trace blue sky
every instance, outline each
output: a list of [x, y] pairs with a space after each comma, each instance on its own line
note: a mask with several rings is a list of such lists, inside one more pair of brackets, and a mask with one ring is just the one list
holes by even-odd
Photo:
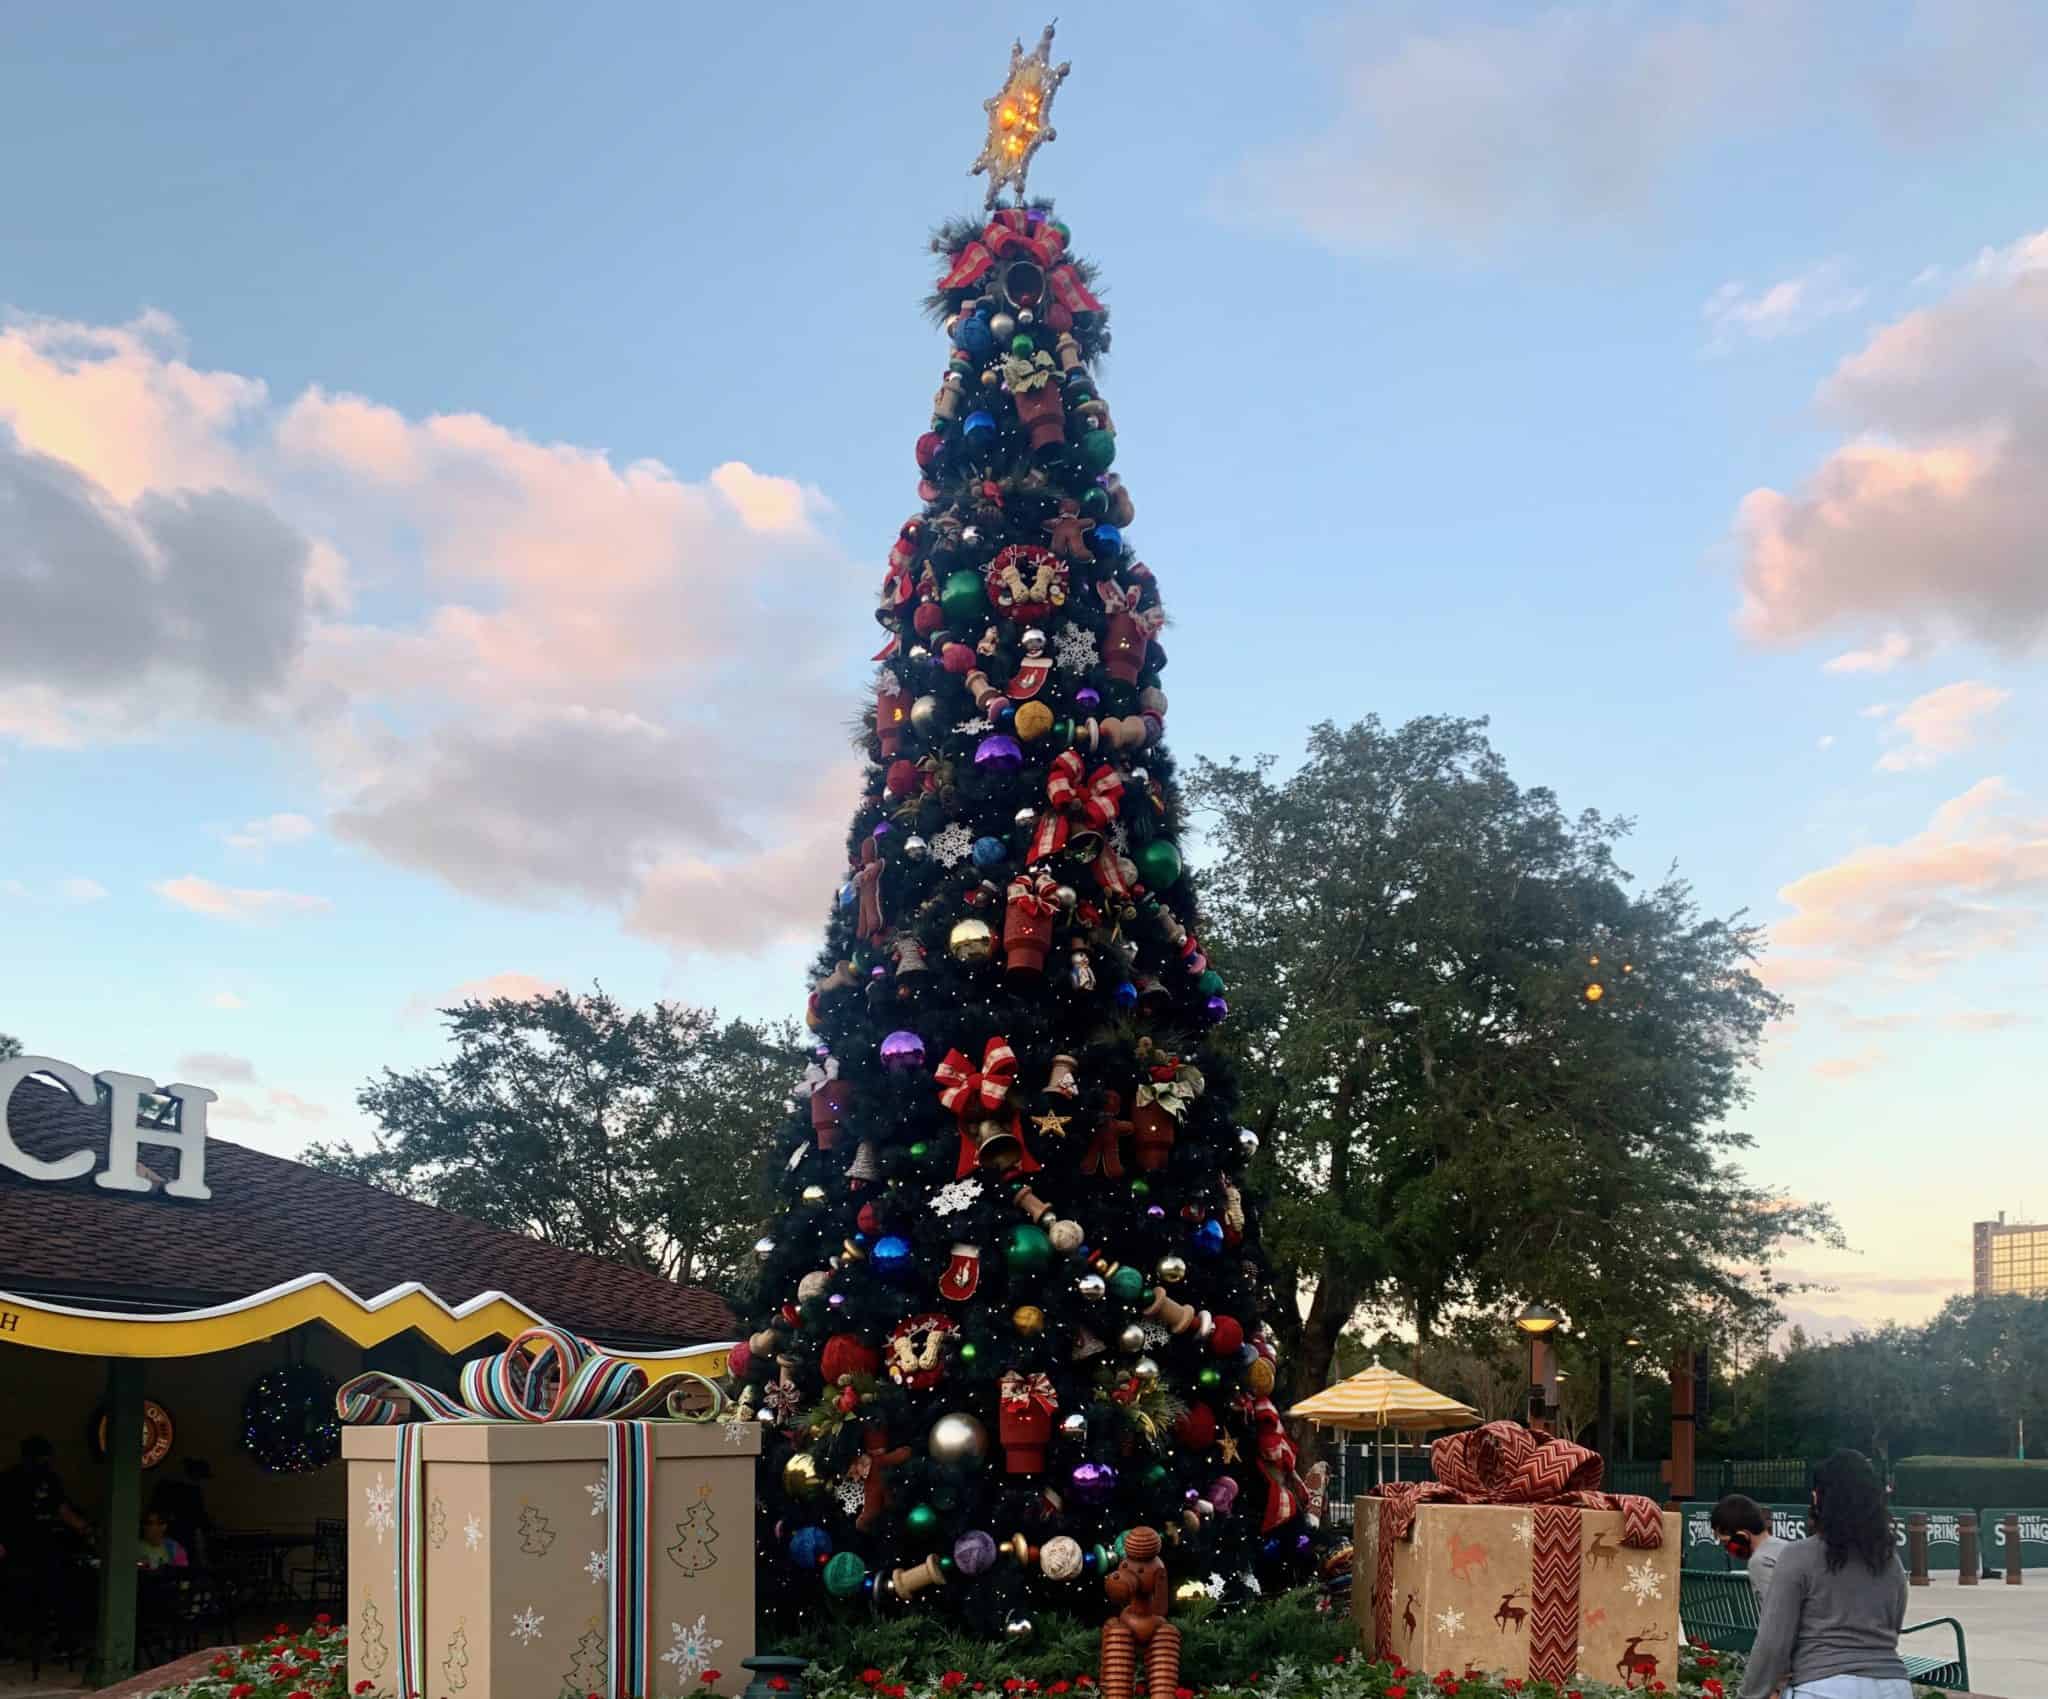
[[[857, 782], [843, 733], [877, 640], [868, 613], [893, 532], [914, 505], [911, 451], [944, 359], [921, 313], [930, 225], [979, 202], [965, 171], [1010, 40], [1043, 20], [998, 9], [496, 5], [221, 12], [198, 28], [137, 5], [19, 13], [0, 81], [0, 141], [15, 162], [0, 247], [0, 722], [0, 1027], [68, 1060], [215, 1085], [218, 1132], [281, 1150], [359, 1131], [356, 1086], [439, 1053], [434, 1007], [465, 986], [563, 984], [793, 1014]], [[1970, 1220], [2048, 1204], [2038, 1156], [2048, 792], [2038, 671], [2048, 610], [2037, 492], [2048, 485], [2048, 241], [2042, 120], [2048, 26], [2029, 4], [1261, 8], [1095, 4], [1063, 7], [1057, 51], [1074, 62], [1035, 174], [1106, 276], [1117, 349], [1103, 370], [1142, 546], [1172, 612], [1169, 735], [1181, 756], [1295, 752], [1315, 719], [1484, 712], [1518, 779], [1636, 820], [1635, 870], [1680, 862], [1709, 906], [1772, 924], [1772, 973], [1801, 1010], [1772, 1040], [1748, 1125], [1761, 1178], [1835, 1203], [1861, 1255], [1794, 1259], [1839, 1288], [1800, 1307], [1814, 1321], [1925, 1314], [1967, 1276]]]

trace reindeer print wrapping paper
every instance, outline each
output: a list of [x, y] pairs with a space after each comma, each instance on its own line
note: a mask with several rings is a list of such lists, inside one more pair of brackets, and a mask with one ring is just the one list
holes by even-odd
[[1561, 1505], [1476, 1505], [1424, 1502], [1415, 1508], [1411, 1537], [1390, 1541], [1391, 1564], [1380, 1561], [1381, 1498], [1356, 1500], [1352, 1600], [1363, 1648], [1427, 1672], [1473, 1668], [1565, 1684], [1580, 1677], [1644, 1689], [1657, 1680], [1672, 1686], [1677, 1647], [1682, 1518], [1665, 1512], [1662, 1544], [1652, 1549], [1623, 1546], [1623, 1513]]

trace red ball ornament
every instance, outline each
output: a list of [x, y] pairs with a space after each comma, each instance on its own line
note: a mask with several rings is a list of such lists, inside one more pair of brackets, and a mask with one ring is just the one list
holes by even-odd
[[1206, 1449], [1214, 1440], [1217, 1424], [1214, 1412], [1207, 1404], [1198, 1402], [1189, 1406], [1173, 1425], [1173, 1431], [1182, 1444], [1196, 1450]]
[[728, 1350], [727, 1365], [728, 1371], [734, 1378], [745, 1379], [748, 1375], [751, 1367], [752, 1353], [750, 1344], [745, 1340], [739, 1340]]
[[837, 1383], [842, 1376], [853, 1375], [875, 1376], [880, 1370], [880, 1351], [858, 1335], [849, 1332], [832, 1335], [826, 1342], [820, 1357], [820, 1370], [828, 1386]]
[[977, 652], [971, 647], [962, 643], [948, 643], [942, 650], [941, 657], [942, 665], [948, 673], [962, 677], [975, 670], [978, 664]]
[[863, 1204], [857, 1214], [856, 1224], [859, 1230], [872, 1236], [879, 1234], [880, 1228], [879, 1215], [871, 1201]]
[[944, 450], [944, 437], [937, 431], [927, 431], [918, 438], [915, 447], [916, 463], [921, 470], [928, 471], [936, 464]]
[[919, 636], [929, 637], [943, 626], [945, 616], [938, 602], [928, 601], [919, 604], [913, 615], [913, 628]]
[[888, 793], [892, 796], [900, 797], [909, 795], [916, 791], [920, 782], [920, 773], [915, 763], [907, 759], [897, 759], [887, 769], [885, 782]]
[[1237, 1354], [1244, 1342], [1244, 1334], [1242, 1326], [1235, 1318], [1226, 1315], [1216, 1317], [1210, 1341], [1211, 1351], [1220, 1356], [1231, 1356]]

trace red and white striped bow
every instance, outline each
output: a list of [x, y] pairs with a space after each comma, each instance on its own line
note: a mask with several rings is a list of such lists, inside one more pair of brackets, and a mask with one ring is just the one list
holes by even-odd
[[1014, 1370], [1005, 1371], [1000, 1382], [1000, 1395], [1004, 1404], [1014, 1409], [1024, 1409], [1035, 1405], [1049, 1413], [1057, 1410], [1057, 1395], [1049, 1376], [1041, 1371], [1027, 1374]]
[[1102, 764], [1084, 778], [1085, 764], [1079, 751], [1068, 749], [1052, 762], [1047, 779], [1048, 810], [1042, 814], [1034, 834], [1028, 860], [1034, 864], [1064, 850], [1075, 822], [1092, 831], [1104, 831], [1116, 818], [1124, 786], [1123, 775], [1109, 763]]
[[942, 1106], [963, 1118], [976, 1112], [991, 1113], [1003, 1107], [1018, 1069], [1017, 1058], [1005, 1038], [996, 1035], [987, 1041], [980, 1071], [974, 1070], [971, 1059], [956, 1049], [950, 1050], [933, 1071], [941, 1086], [939, 1097]]

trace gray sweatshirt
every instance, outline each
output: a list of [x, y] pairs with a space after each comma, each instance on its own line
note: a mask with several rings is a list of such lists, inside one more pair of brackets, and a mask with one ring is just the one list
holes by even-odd
[[1817, 1536], [1788, 1544], [1781, 1553], [1763, 1599], [1758, 1634], [1745, 1671], [1739, 1699], [1765, 1699], [1774, 1687], [1791, 1687], [1837, 1675], [1903, 1679], [1906, 1672], [1896, 1650], [1908, 1595], [1907, 1579], [1895, 1555], [1889, 1555], [1884, 1569], [1874, 1574], [1853, 1554], [1839, 1572], [1827, 1570], [1825, 1541]]

